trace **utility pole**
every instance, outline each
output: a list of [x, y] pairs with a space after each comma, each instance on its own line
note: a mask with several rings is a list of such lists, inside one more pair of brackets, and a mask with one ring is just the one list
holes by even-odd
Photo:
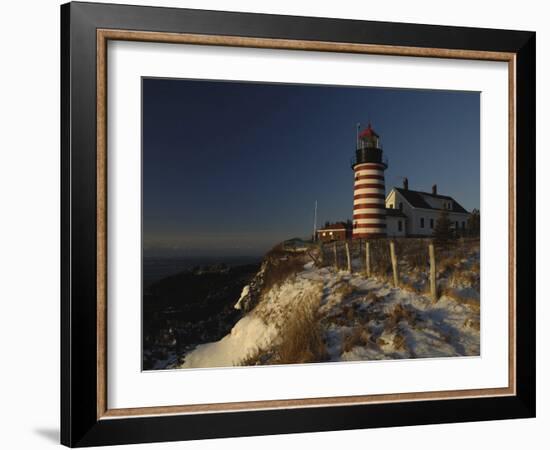
[[313, 242], [316, 242], [317, 238], [316, 232], [317, 226], [317, 200], [315, 200], [314, 212], [313, 231]]

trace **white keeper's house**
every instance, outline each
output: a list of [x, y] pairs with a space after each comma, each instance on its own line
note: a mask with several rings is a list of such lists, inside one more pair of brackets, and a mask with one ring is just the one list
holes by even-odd
[[432, 193], [409, 190], [408, 181], [405, 177], [402, 188], [393, 187], [386, 197], [385, 201], [386, 211], [386, 230], [387, 236], [431, 236], [438, 218], [443, 210], [447, 211], [452, 228], [458, 231], [462, 231], [466, 229], [470, 214], [452, 197], [438, 194], [436, 184], [432, 188]]

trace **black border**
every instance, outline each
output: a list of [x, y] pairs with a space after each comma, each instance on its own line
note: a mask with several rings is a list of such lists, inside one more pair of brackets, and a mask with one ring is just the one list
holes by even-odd
[[[61, 5], [61, 389], [61, 443], [70, 447], [304, 432], [535, 417], [535, 79], [535, 32], [530, 32], [304, 17], [88, 3], [76, 3]], [[517, 127], [516, 131], [517, 243], [517, 396], [410, 402], [221, 413], [144, 417], [97, 420], [96, 365], [97, 361], [96, 326], [96, 32], [98, 28], [256, 37], [505, 52], [517, 54]]]

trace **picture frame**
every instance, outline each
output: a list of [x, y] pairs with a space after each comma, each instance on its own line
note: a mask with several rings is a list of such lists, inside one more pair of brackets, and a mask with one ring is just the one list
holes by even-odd
[[[535, 33], [531, 32], [333, 19], [72, 2], [61, 6], [61, 408], [61, 443], [73, 447], [321, 431], [534, 417], [535, 413], [535, 76]], [[145, 408], [110, 409], [107, 400], [107, 269], [107, 134], [107, 44], [110, 40], [284, 50], [410, 57], [500, 61], [508, 64], [509, 81], [508, 140], [508, 190], [509, 314], [509, 384], [503, 388], [337, 397], [297, 398], [251, 402], [211, 403], [200, 405], [149, 406]]]

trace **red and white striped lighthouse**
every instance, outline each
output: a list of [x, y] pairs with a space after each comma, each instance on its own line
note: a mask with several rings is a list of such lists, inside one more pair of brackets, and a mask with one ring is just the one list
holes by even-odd
[[385, 191], [384, 173], [388, 164], [384, 160], [379, 137], [369, 123], [368, 127], [358, 134], [357, 141], [356, 156], [352, 164], [355, 176], [354, 191], [353, 229], [352, 238], [363, 238], [382, 237], [386, 236]]

